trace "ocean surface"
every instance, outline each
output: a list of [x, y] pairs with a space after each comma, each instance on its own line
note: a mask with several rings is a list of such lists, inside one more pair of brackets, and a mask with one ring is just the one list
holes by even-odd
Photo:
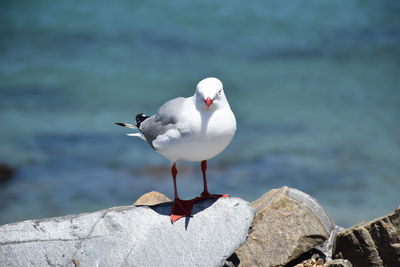
[[[124, 135], [130, 131], [114, 125], [115, 121], [131, 122], [137, 113], [153, 114], [163, 102], [175, 97], [193, 95], [197, 82], [208, 76], [220, 77], [238, 122], [238, 129], [234, 140], [226, 150], [208, 163], [209, 190], [215, 193], [226, 193], [252, 202], [270, 189], [285, 186], [295, 187], [315, 197], [339, 225], [347, 226], [388, 213], [400, 204], [400, 2], [387, 0], [271, 1], [122, 1], [49, 1], [2, 1], [0, 11], [0, 161], [14, 167], [17, 173], [9, 183], [0, 183], [0, 224], [29, 219], [93, 211], [117, 205], [129, 205], [144, 193], [155, 190], [172, 197], [173, 190], [168, 161], [152, 150], [146, 142]], [[179, 163], [178, 188], [183, 197], [190, 198], [199, 194], [203, 188], [199, 163]]]

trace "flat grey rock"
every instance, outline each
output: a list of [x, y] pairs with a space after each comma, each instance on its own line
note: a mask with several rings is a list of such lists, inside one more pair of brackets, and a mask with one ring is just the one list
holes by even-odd
[[38, 220], [32, 220], [0, 226], [0, 266], [139, 266], [222, 266], [226, 259], [245, 241], [255, 213], [249, 202], [237, 198], [221, 198], [217, 200], [207, 200], [196, 203], [193, 209], [193, 218], [184, 218], [171, 225], [169, 216], [171, 209], [171, 202], [151, 207], [145, 206], [141, 207], [129, 206], [112, 208], [95, 212]]

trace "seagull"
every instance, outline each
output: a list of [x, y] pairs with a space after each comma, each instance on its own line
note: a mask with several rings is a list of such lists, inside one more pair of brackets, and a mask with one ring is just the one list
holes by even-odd
[[[171, 172], [173, 180], [174, 192], [174, 201], [170, 219], [172, 223], [183, 217], [190, 217], [194, 203], [199, 200], [213, 198], [226, 197], [229, 195], [224, 195], [210, 194], [207, 187], [206, 168], [207, 170], [207, 161], [219, 154], [228, 146], [233, 138], [236, 131], [236, 120], [225, 95], [222, 82], [218, 79], [213, 77], [202, 79], [197, 85], [196, 90], [194, 95], [186, 98], [180, 97], [169, 100], [158, 109], [157, 113], [151, 116], [147, 116], [142, 113], [136, 115], [136, 125], [117, 122], [117, 125], [137, 130], [138, 131], [127, 135], [137, 137], [148, 142], [153, 149], [171, 162]], [[200, 196], [190, 200], [183, 200], [179, 198], [176, 181], [177, 173], [176, 163], [180, 161], [200, 162], [203, 179], [203, 183], [204, 189]]]

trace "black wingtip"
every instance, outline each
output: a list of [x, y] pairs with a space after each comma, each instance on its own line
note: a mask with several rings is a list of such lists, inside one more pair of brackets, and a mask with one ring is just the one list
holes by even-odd
[[116, 125], [124, 127], [126, 126], [126, 124], [118, 122], [115, 122]]
[[140, 128], [141, 123], [145, 120], [151, 116], [147, 116], [143, 113], [138, 113], [140, 114], [137, 114], [135, 118], [136, 120], [136, 127], [139, 128]]

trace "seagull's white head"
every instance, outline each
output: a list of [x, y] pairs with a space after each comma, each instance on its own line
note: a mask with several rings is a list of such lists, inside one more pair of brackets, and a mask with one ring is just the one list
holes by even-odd
[[204, 79], [199, 82], [196, 88], [195, 99], [196, 97], [197, 106], [204, 108], [208, 111], [221, 106], [228, 103], [227, 102], [224, 92], [222, 82], [216, 78], [210, 77]]

